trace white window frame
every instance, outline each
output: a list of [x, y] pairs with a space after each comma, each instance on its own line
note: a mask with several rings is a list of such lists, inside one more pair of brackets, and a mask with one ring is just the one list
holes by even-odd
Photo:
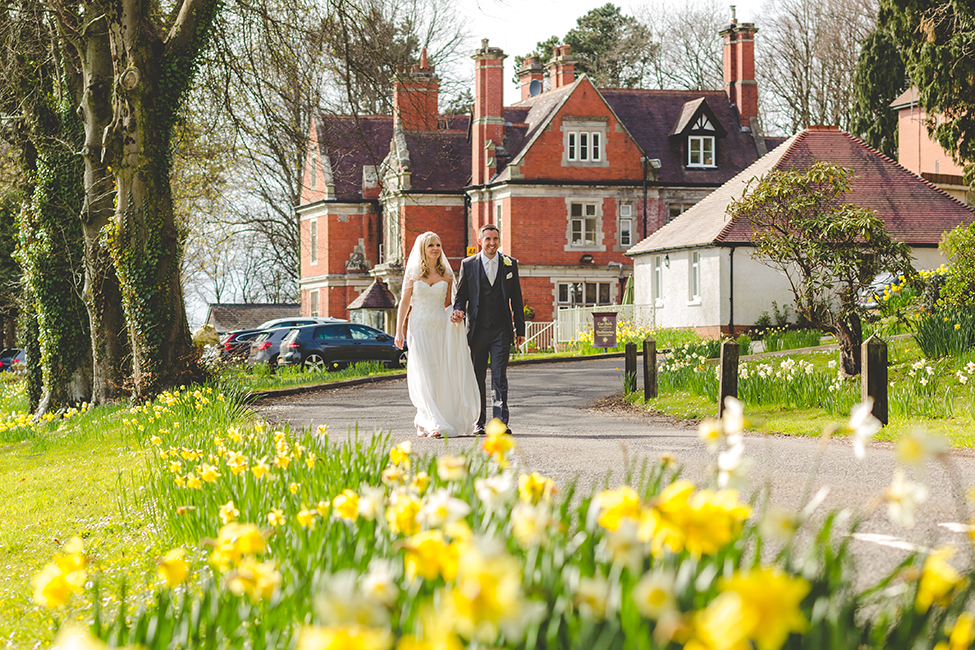
[[579, 163], [602, 163], [604, 158], [604, 140], [602, 131], [584, 130], [572, 130], [566, 132], [566, 146], [565, 158], [568, 162]]
[[[633, 230], [632, 205], [628, 204], [622, 204], [619, 208], [620, 217], [617, 231], [618, 233], [618, 241], [620, 246], [631, 246], [633, 243]], [[624, 242], [624, 232], [627, 235]]]
[[310, 176], [309, 189], [314, 190], [318, 188], [317, 178], [318, 160], [318, 152], [313, 149], [310, 153], [309, 160]]
[[[571, 202], [569, 220], [570, 245], [575, 248], [593, 248], [598, 246], [599, 229], [598, 225], [598, 205], [593, 202]], [[573, 214], [576, 206], [580, 206], [580, 214], [577, 216]], [[577, 231], [581, 235], [578, 243], [575, 237]], [[592, 237], [591, 241], [587, 240], [587, 236], [591, 231]], [[591, 230], [587, 227], [591, 224]]]
[[309, 317], [319, 317], [319, 288], [309, 290], [309, 304], [310, 310]]
[[715, 137], [703, 135], [692, 135], [688, 137], [688, 167], [701, 168], [712, 168], [716, 166], [715, 161]]
[[688, 279], [688, 304], [700, 304], [701, 300], [701, 257], [699, 251], [691, 251], [689, 254]]
[[309, 222], [309, 264], [313, 265], [317, 264], [318, 228], [318, 224], [317, 219], [314, 219]]
[[501, 233], [502, 224], [503, 210], [502, 203], [495, 203], [495, 224]]
[[652, 290], [653, 295], [652, 296], [655, 306], [662, 306], [663, 302], [662, 288], [663, 256], [658, 255], [654, 257], [653, 277]]

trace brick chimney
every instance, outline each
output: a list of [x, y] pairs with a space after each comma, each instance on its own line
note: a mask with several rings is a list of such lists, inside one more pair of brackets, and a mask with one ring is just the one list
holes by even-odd
[[753, 23], [744, 23], [738, 24], [733, 6], [731, 23], [718, 33], [724, 38], [723, 57], [724, 79], [725, 90], [731, 102], [738, 108], [742, 127], [751, 127], [751, 118], [758, 118], [757, 85], [755, 73], [754, 38], [758, 30]]
[[401, 68], [395, 78], [393, 100], [394, 117], [396, 124], [407, 130], [434, 130], [438, 129], [439, 113], [438, 105], [439, 79], [436, 75], [434, 66], [429, 65], [425, 47], [421, 52], [421, 62], [410, 69]]
[[553, 47], [553, 59], [549, 62], [550, 71], [551, 89], [553, 90], [571, 84], [575, 81], [575, 70], [574, 72], [575, 59], [570, 55], [571, 46], [567, 45]]
[[519, 81], [521, 92], [521, 101], [531, 97], [531, 84], [536, 81], [538, 82], [537, 89], [541, 91], [544, 78], [544, 68], [538, 58], [533, 56], [525, 59], [522, 67], [518, 72]]
[[503, 88], [504, 82], [503, 61], [506, 56], [500, 48], [489, 47], [487, 39], [482, 39], [480, 48], [472, 55], [475, 62], [475, 83], [472, 134], [472, 185], [483, 185], [494, 175], [494, 148], [502, 144], [504, 133], [503, 104]]

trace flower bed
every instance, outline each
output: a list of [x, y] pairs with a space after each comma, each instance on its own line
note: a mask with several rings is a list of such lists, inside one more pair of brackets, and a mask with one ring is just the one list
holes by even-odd
[[[397, 444], [382, 436], [335, 442], [326, 430], [295, 432], [239, 423], [239, 406], [215, 391], [203, 389], [170, 394], [125, 414], [125, 426], [152, 450], [142, 504], [174, 547], [159, 560], [159, 586], [119, 609], [102, 608], [97, 562], [86, 556], [81, 540], [73, 540], [34, 578], [36, 600], [54, 608], [83, 597], [93, 603], [88, 629], [64, 627], [62, 640], [90, 648], [136, 644], [148, 648], [323, 648], [602, 647], [727, 649], [932, 647], [937, 642], [965, 648], [972, 639], [972, 617], [963, 611], [974, 584], [951, 567], [949, 549], [911, 559], [876, 589], [856, 593], [848, 540], [859, 519], [845, 525], [832, 514], [812, 537], [811, 561], [800, 561], [791, 542], [816, 508], [815, 496], [799, 514], [754, 511], [735, 489], [748, 474], [741, 433], [747, 422], [740, 403], [730, 402], [724, 420], [704, 422], [700, 431], [717, 456], [713, 482], [699, 486], [678, 478], [680, 469], [669, 456], [630, 472], [626, 484], [584, 495], [519, 466], [514, 441], [496, 422], [481, 446], [459, 455], [416, 457], [407, 441]], [[923, 489], [900, 474], [886, 497], [891, 514], [902, 520], [923, 496]], [[878, 428], [862, 406], [848, 425], [862, 447]], [[914, 455], [941, 453], [944, 449], [919, 438], [908, 447]], [[774, 542], [783, 550], [767, 563], [759, 560], [761, 547]]]

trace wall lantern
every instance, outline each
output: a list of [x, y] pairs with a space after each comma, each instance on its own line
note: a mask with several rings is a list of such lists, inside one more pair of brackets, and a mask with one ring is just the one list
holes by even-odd
[[593, 257], [592, 255], [587, 253], [588, 254], [583, 254], [581, 258], [580, 259], [580, 264], [593, 264]]
[[664, 260], [663, 259], [665, 267], [669, 268], [670, 266], [670, 264], [669, 255], [665, 255]]

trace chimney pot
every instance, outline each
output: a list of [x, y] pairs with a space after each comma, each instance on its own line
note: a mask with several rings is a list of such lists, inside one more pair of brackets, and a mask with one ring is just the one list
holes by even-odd
[[426, 47], [421, 50], [420, 69], [425, 70], [429, 69], [427, 53]]
[[483, 50], [487, 50], [488, 48], [489, 39], [485, 38], [481, 40], [481, 49]]

